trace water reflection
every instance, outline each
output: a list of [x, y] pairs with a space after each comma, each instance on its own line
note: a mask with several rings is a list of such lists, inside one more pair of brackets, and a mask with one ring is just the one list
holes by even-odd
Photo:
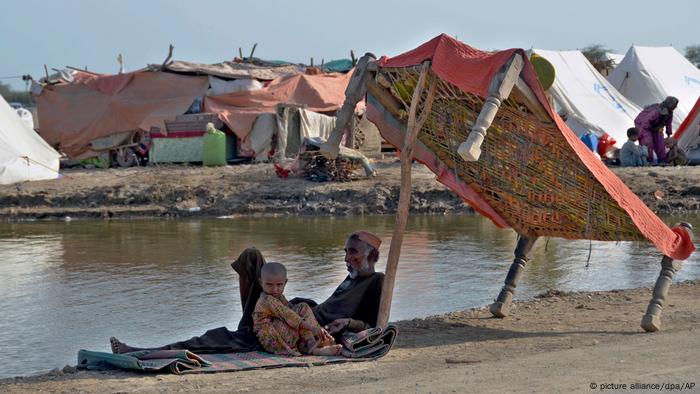
[[[236, 278], [228, 264], [245, 248], [255, 244], [270, 261], [284, 262], [290, 271], [287, 295], [325, 300], [345, 276], [342, 248], [346, 235], [358, 229], [369, 229], [384, 238], [378, 270], [384, 270], [394, 216], [345, 218], [246, 218], [222, 220], [159, 221], [119, 221], [0, 224], [0, 275], [5, 281], [0, 290], [0, 355], [17, 361], [0, 370], [0, 377], [22, 374], [72, 363], [79, 348], [108, 351], [107, 337], [117, 335], [128, 342], [151, 345], [182, 339], [219, 326], [235, 327], [241, 313]], [[488, 304], [498, 292], [509, 267], [516, 238], [512, 231], [499, 229], [480, 216], [412, 216], [409, 221], [397, 279], [392, 315], [393, 320], [423, 316]], [[660, 256], [649, 244], [592, 242], [591, 261], [586, 269], [589, 242], [553, 239], [536, 244], [516, 297], [526, 299], [550, 287], [565, 290], [598, 290], [652, 285], [658, 273]], [[676, 280], [700, 278], [699, 259], [696, 253], [684, 266]], [[690, 220], [700, 227], [699, 216]], [[672, 224], [678, 218], [666, 218]]]

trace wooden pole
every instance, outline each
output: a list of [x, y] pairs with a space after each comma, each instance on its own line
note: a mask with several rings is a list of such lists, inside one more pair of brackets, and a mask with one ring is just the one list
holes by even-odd
[[174, 48], [175, 47], [171, 44], [170, 43], [169, 48], [168, 55], [160, 67], [161, 72], [162, 71], [170, 61], [172, 57]]
[[87, 67], [84, 68], [86, 69], [81, 69], [77, 67], [66, 65], [65, 68], [77, 71], [84, 72], [89, 74], [98, 76], [102, 74], [95, 73], [87, 70]]
[[334, 159], [338, 156], [340, 143], [346, 127], [352, 118], [357, 104], [365, 95], [367, 90], [367, 85], [371, 79], [371, 73], [376, 70], [376, 65], [373, 57], [369, 54], [365, 54], [358, 62], [357, 66], [354, 70], [345, 92], [346, 97], [341, 108], [337, 113], [335, 126], [327, 141], [321, 145], [320, 152], [329, 159]]
[[252, 61], [253, 56], [257, 46], [257, 43], [255, 43], [252, 48], [250, 54], [249, 58], [248, 59]]
[[436, 85], [435, 78], [431, 79], [427, 98], [418, 121], [416, 118], [416, 113], [430, 66], [430, 61], [425, 61], [422, 65], [418, 82], [413, 93], [401, 157], [401, 176], [400, 193], [396, 220], [390, 245], [377, 320], [377, 326], [383, 328], [387, 327], [390, 311], [397, 269], [404, 233], [407, 221], [411, 192], [411, 169], [414, 152], [414, 147], [418, 132], [422, 127], [430, 112], [435, 93]]
[[515, 291], [520, 279], [523, 274], [528, 258], [527, 256], [535, 244], [537, 237], [529, 237], [521, 235], [518, 240], [514, 253], [515, 258], [507, 274], [504, 285], [496, 299], [489, 309], [493, 316], [500, 318], [509, 316], [510, 308]]
[[486, 135], [486, 131], [491, 125], [497, 113], [502, 101], [508, 97], [522, 69], [524, 63], [521, 55], [516, 53], [504, 67], [501, 71], [494, 76], [490, 82], [488, 95], [476, 121], [466, 141], [461, 144], [458, 149], [458, 153], [464, 161], [477, 161], [481, 153], [481, 147]]
[[661, 326], [661, 322], [660, 318], [674, 275], [680, 268], [680, 262], [676, 262], [668, 256], [664, 256], [661, 262], [661, 270], [653, 291], [653, 297], [648, 306], [646, 312], [641, 321], [641, 327], [647, 332], [655, 332], [660, 330]]

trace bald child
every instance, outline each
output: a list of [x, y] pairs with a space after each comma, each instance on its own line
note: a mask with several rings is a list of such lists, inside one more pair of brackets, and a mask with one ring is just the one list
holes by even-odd
[[333, 337], [323, 328], [319, 325], [310, 307], [304, 303], [290, 305], [284, 296], [284, 289], [287, 283], [287, 271], [284, 265], [274, 262], [270, 262], [262, 265], [259, 280], [263, 291], [256, 305], [253, 315], [253, 330], [263, 348], [267, 351], [275, 354], [297, 356], [302, 354], [325, 355], [339, 355], [342, 349], [340, 345], [335, 344]]

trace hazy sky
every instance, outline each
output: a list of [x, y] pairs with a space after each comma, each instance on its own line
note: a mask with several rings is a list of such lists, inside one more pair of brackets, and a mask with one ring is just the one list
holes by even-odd
[[[0, 78], [28, 73], [37, 78], [43, 75], [43, 65], [58, 68], [68, 65], [88, 68], [96, 72], [113, 73], [118, 71], [117, 54], [122, 52], [128, 70], [164, 61], [169, 43], [175, 45], [174, 58], [205, 63], [232, 59], [242, 46], [246, 57], [254, 43], [259, 43], [254, 56], [263, 58], [308, 63], [310, 56], [316, 62], [347, 57], [352, 48], [358, 56], [369, 50], [378, 55], [393, 56], [413, 48], [441, 33], [447, 33], [479, 49], [500, 49], [514, 47], [552, 49], [576, 49], [598, 42], [622, 54], [632, 45], [672, 45], [682, 53], [686, 46], [700, 43], [700, 1], [614, 1], [487, 0], [477, 1], [383, 1], [379, 0], [319, 1], [312, 0], [296, 1], [261, 0], [253, 1], [195, 0], [101, 0], [97, 1], [61, 0], [0, 0]], [[1, 79], [18, 89], [25, 87], [21, 80]]]

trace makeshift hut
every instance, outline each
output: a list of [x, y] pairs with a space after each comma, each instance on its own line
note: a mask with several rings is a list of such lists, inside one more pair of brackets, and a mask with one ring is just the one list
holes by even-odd
[[[129, 137], [138, 130], [147, 131], [155, 127], [165, 132], [165, 120], [172, 120], [178, 115], [184, 114], [196, 99], [204, 94], [209, 85], [206, 77], [183, 76], [171, 73], [152, 71], [142, 71], [113, 75], [105, 75], [76, 71], [72, 80], [61, 80], [56, 83], [44, 85], [36, 97], [41, 135], [48, 143], [57, 148], [73, 159], [79, 159], [96, 155], [100, 150], [121, 144], [132, 145]], [[102, 138], [116, 135], [125, 141], [106, 141]]]
[[52, 148], [33, 130], [25, 124], [14, 109], [0, 95], [0, 184], [9, 184], [26, 181], [56, 179], [59, 175], [59, 161], [60, 155]]
[[594, 132], [599, 138], [608, 133], [621, 146], [627, 140], [626, 133], [627, 129], [634, 126], [634, 119], [642, 109], [627, 99], [614, 88], [593, 66], [580, 51], [556, 51], [533, 49], [533, 52], [549, 61], [555, 69], [555, 80], [553, 84], [547, 91], [553, 98], [559, 115], [565, 115], [566, 123], [572, 131], [579, 136]]
[[532, 66], [522, 49], [513, 49], [496, 52], [480, 51], [443, 34], [412, 50], [396, 57], [375, 60], [367, 55], [360, 59], [349, 85], [345, 102], [332, 135], [321, 150], [331, 158], [337, 154], [343, 123], [357, 101], [366, 95], [368, 119], [376, 124], [384, 138], [401, 150], [401, 187], [396, 222], [388, 256], [378, 323], [382, 328], [387, 325], [411, 193], [411, 163], [414, 159], [424, 164], [434, 172], [439, 180], [497, 226], [513, 228], [519, 235], [514, 259], [502, 290], [490, 310], [494, 316], [502, 317], [508, 314], [514, 291], [526, 265], [528, 252], [539, 237], [555, 237], [609, 241], [631, 241], [650, 242], [665, 255], [653, 297], [642, 320], [642, 327], [648, 331], [659, 330], [661, 309], [677, 265], [672, 261], [686, 259], [695, 248], [688, 228], [680, 225], [671, 229], [658, 217], [582, 143], [549, 105]]
[[[270, 151], [275, 149], [290, 157], [296, 154], [304, 138], [318, 137], [327, 138], [335, 124], [335, 113], [342, 105], [345, 99], [345, 93], [351, 74], [332, 73], [312, 75], [300, 74], [285, 76], [274, 80], [262, 89], [244, 92], [236, 92], [215, 96], [207, 96], [204, 101], [204, 112], [215, 113], [241, 140], [241, 154], [265, 159]], [[372, 127], [364, 127], [359, 134], [371, 144], [359, 146], [362, 150], [369, 147], [378, 151], [380, 147], [378, 132]], [[361, 123], [361, 117], [357, 117], [357, 124]], [[273, 140], [277, 141], [277, 145], [273, 147]]]
[[607, 78], [610, 83], [623, 95], [641, 107], [660, 102], [667, 96], [673, 96], [679, 99], [678, 106], [674, 112], [673, 126], [676, 130], [686, 117], [700, 95], [700, 70], [691, 63], [673, 47], [652, 47], [632, 46], [628, 51], [623, 59]]

